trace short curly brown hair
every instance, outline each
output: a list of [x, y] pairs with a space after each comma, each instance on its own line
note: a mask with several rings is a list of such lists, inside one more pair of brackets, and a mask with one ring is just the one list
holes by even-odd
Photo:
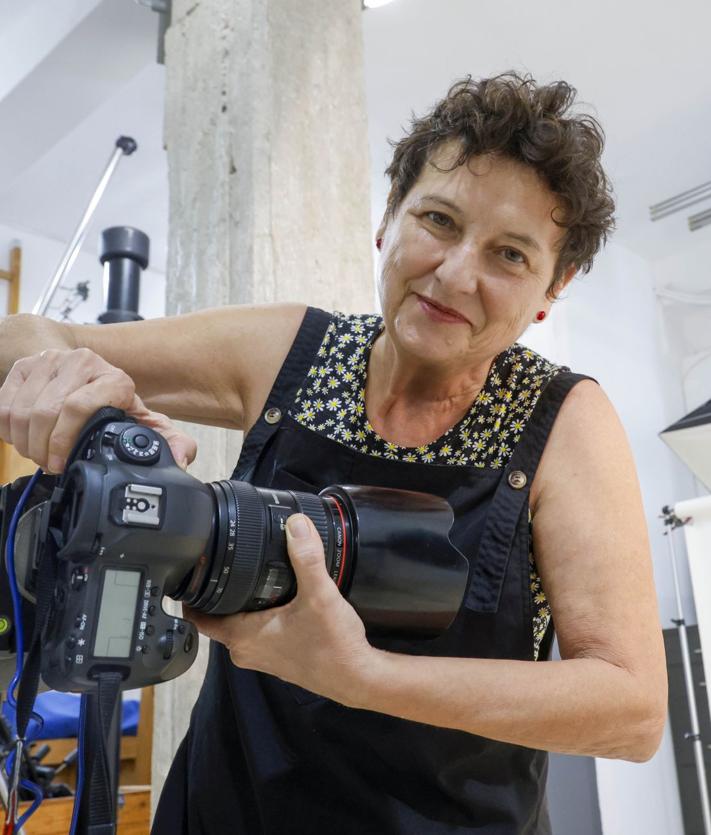
[[611, 184], [602, 167], [600, 159], [604, 144], [604, 132], [595, 118], [586, 114], [569, 113], [577, 91], [563, 80], [539, 87], [531, 76], [510, 71], [491, 78], [474, 80], [469, 76], [453, 84], [445, 97], [421, 118], [413, 116], [410, 132], [398, 141], [389, 141], [395, 152], [386, 172], [391, 181], [384, 221], [392, 218], [437, 148], [444, 142], [458, 140], [462, 150], [449, 171], [480, 154], [498, 153], [530, 165], [559, 199], [563, 212], [563, 218], [552, 218], [556, 224], [567, 230], [560, 247], [553, 278], [547, 292], [554, 296], [554, 287], [566, 268], [572, 265], [586, 273], [592, 268], [593, 258], [614, 228], [614, 203]]

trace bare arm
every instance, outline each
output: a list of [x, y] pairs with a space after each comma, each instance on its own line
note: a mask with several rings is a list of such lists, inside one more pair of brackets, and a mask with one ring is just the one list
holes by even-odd
[[0, 386], [4, 383], [7, 376], [16, 361], [49, 348], [68, 350], [75, 348], [74, 339], [67, 325], [44, 317], [27, 314], [18, 314], [0, 318]]
[[135, 383], [136, 392], [147, 407], [175, 419], [239, 429], [245, 428], [246, 415], [259, 408], [295, 336], [304, 314], [305, 306], [297, 304], [255, 306], [230, 306], [199, 311], [178, 316], [136, 322], [102, 325], [79, 325], [59, 323], [42, 317], [25, 314], [8, 317], [0, 323], [0, 369], [4, 380], [16, 360], [52, 348], [64, 349], [89, 348], [111, 365], [124, 371]]

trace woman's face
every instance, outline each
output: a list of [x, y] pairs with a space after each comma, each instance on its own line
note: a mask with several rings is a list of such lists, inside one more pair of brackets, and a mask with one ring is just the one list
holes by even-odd
[[[520, 162], [500, 156], [478, 156], [448, 172], [428, 164], [384, 230], [379, 281], [379, 293], [386, 328], [397, 349], [425, 364], [457, 368], [477, 359], [492, 358], [515, 342], [540, 310], [551, 309], [546, 293], [553, 276], [559, 242], [564, 232], [550, 217], [559, 204], [534, 170]], [[442, 168], [449, 168], [456, 158], [459, 146], [451, 143], [440, 148], [432, 159]], [[561, 280], [560, 289], [570, 280], [576, 269], [571, 268]], [[441, 312], [441, 306], [453, 311], [451, 315]]]

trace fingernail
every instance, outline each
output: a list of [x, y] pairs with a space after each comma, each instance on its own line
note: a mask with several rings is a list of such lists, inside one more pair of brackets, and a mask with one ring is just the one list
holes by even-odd
[[59, 473], [63, 472], [65, 464], [64, 460], [59, 457], [55, 455], [50, 455], [48, 462], [48, 470], [53, 473]]
[[297, 539], [309, 537], [310, 533], [309, 525], [303, 515], [299, 514], [290, 517], [287, 521], [288, 530], [291, 536]]
[[179, 464], [179, 465], [183, 470], [187, 470], [188, 466], [188, 462], [187, 459], [182, 459]]

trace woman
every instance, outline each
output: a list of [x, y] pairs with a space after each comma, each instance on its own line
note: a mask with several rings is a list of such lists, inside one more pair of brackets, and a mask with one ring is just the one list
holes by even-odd
[[[61, 347], [17, 362], [0, 391], [0, 435], [38, 463], [59, 469], [82, 423], [101, 404], [117, 405], [166, 434], [177, 458], [193, 459], [195, 446], [158, 413], [249, 429], [234, 476], [262, 486], [313, 491], [337, 482], [403, 487], [446, 496], [456, 513], [452, 539], [470, 560], [469, 587], [451, 629], [433, 642], [368, 641], [362, 622], [327, 576], [320, 539], [306, 516], [291, 517], [287, 544], [298, 582], [298, 596], [284, 607], [221, 618], [188, 613], [201, 631], [214, 639], [206, 680], [163, 792], [153, 831], [157, 835], [180, 833], [379, 833], [550, 833], [544, 793], [548, 751], [646, 761], [658, 748], [666, 713], [666, 673], [644, 520], [632, 458], [617, 417], [597, 383], [554, 365], [516, 342], [528, 325], [546, 319], [554, 301], [579, 269], [587, 270], [612, 224], [612, 203], [600, 160], [603, 136], [594, 120], [569, 114], [574, 92], [564, 83], [543, 86], [511, 74], [460, 83], [395, 146], [387, 211], [378, 235], [382, 316], [335, 316], [294, 305], [214, 310], [165, 320], [116, 326], [65, 326], [53, 337], [36, 335], [31, 348]], [[176, 367], [172, 346], [188, 339], [186, 367]], [[553, 617], [563, 661], [547, 663], [553, 636]], [[217, 346], [232, 345], [232, 354], [215, 364]]]

